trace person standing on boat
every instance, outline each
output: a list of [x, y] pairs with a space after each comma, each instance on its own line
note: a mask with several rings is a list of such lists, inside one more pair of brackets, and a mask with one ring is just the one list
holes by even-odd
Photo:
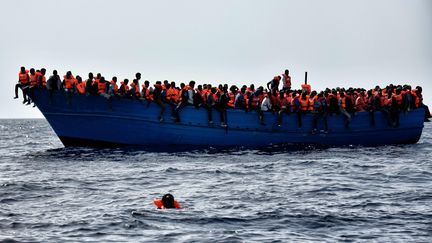
[[267, 83], [267, 86], [268, 90], [272, 92], [274, 90], [278, 91], [278, 88], [281, 78], [280, 76], [275, 76], [272, 80]]
[[20, 89], [22, 90], [23, 98], [23, 104], [27, 102], [27, 88], [30, 83], [29, 71], [24, 68], [26, 67], [21, 67], [20, 71], [18, 75], [18, 82], [15, 86], [15, 95], [14, 99], [18, 99], [18, 89]]
[[191, 80], [193, 81], [190, 81], [188, 86], [183, 87], [180, 93], [180, 97], [181, 101], [180, 102], [174, 110], [173, 116], [174, 116], [176, 122], [180, 122], [180, 118], [179, 114], [182, 109], [186, 106], [189, 105], [193, 105], [194, 89], [195, 85], [195, 81]]
[[287, 68], [287, 71], [286, 69], [282, 75], [283, 90], [286, 91], [290, 91], [291, 89], [291, 77], [289, 75], [289, 71]]
[[163, 119], [165, 108], [165, 106], [162, 101], [162, 82], [158, 80], [154, 86], [155, 87], [153, 91], [153, 100], [160, 108], [160, 112], [158, 118], [158, 119], [161, 123], [164, 119]]

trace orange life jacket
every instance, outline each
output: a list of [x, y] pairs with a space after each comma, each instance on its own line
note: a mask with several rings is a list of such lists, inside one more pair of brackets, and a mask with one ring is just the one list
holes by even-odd
[[340, 98], [341, 102], [341, 107], [345, 109], [346, 107], [346, 97], [342, 97], [344, 98]]
[[33, 74], [30, 74], [30, 85], [33, 87], [37, 86], [37, 84], [38, 76], [36, 72], [33, 76]]
[[[159, 209], [165, 209], [165, 207], [163, 205], [162, 199], [156, 199], [155, 198], [154, 203], [157, 207]], [[181, 209], [181, 205], [175, 200], [174, 201], [174, 207], [177, 209]]]
[[85, 94], [85, 83], [81, 82], [82, 83], [77, 83], [76, 86], [77, 89], [79, 94]]
[[73, 75], [72, 74], [70, 78], [66, 78], [68, 77], [65, 75], [64, 76], [65, 84], [65, 88], [68, 89], [72, 89], [75, 82], [75, 79]]
[[170, 87], [167, 91], [167, 99], [173, 102], [177, 102], [178, 100], [178, 90], [176, 88]]
[[415, 89], [411, 91], [412, 94], [414, 98], [415, 102], [415, 106], [417, 109], [420, 105], [421, 100], [419, 96], [417, 94]]
[[315, 97], [309, 98], [309, 105], [310, 103], [308, 110], [313, 111], [314, 109], [314, 105], [315, 101], [317, 98], [317, 96], [313, 96]]
[[28, 75], [29, 71], [27, 70], [25, 70], [25, 73], [23, 73], [19, 72], [19, 80], [20, 84], [25, 85], [29, 84], [29, 77]]
[[309, 100], [307, 96], [306, 97], [305, 99], [301, 98], [300, 98], [299, 102], [300, 100], [300, 109], [303, 111], [307, 111], [309, 108]]
[[129, 91], [129, 86], [127, 85], [123, 82], [121, 82], [121, 87], [123, 87], [125, 92]]

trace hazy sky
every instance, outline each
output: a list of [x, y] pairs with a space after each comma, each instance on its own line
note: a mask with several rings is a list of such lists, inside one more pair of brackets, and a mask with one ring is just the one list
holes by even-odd
[[165, 79], [186, 82], [193, 79], [200, 83], [256, 84], [263, 85], [286, 68], [290, 69], [294, 87], [299, 87], [306, 70], [313, 89], [322, 89], [326, 87], [349, 86], [368, 88], [389, 83], [407, 83], [424, 86], [426, 104], [432, 104], [432, 0], [364, 0], [358, 1], [332, 0], [276, 1], [230, 0], [207, 1], [199, 0], [165, 1], [138, 1], [76, 0], [72, 1], [42, 0], [34, 1], [0, 0], [0, 118], [43, 117], [37, 109], [22, 105], [21, 100], [12, 100], [13, 92], [20, 66], [40, 68], [45, 67], [50, 75], [55, 68], [63, 75], [67, 70], [85, 77], [88, 72], [100, 72], [109, 80], [114, 74], [119, 78], [132, 78], [135, 72], [140, 71], [145, 79], [152, 81]]

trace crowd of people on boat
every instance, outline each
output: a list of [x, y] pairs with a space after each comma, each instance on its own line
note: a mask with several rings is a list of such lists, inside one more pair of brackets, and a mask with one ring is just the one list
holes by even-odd
[[227, 126], [227, 109], [235, 109], [257, 112], [261, 124], [265, 124], [264, 113], [272, 112], [278, 115], [278, 125], [282, 126], [283, 115], [293, 113], [297, 115], [297, 126], [302, 128], [302, 117], [309, 113], [313, 114], [314, 132], [320, 119], [324, 124], [325, 130], [327, 130], [327, 116], [334, 114], [344, 115], [347, 128], [355, 112], [369, 112], [372, 125], [374, 125], [374, 112], [381, 112], [386, 114], [390, 126], [399, 126], [399, 112], [406, 112], [412, 109], [425, 108], [425, 122], [431, 117], [428, 107], [423, 102], [422, 88], [418, 86], [413, 88], [409, 85], [395, 85], [391, 84], [385, 87], [377, 86], [371, 89], [357, 88], [328, 88], [319, 92], [312, 90], [306, 79], [299, 89], [292, 89], [292, 84], [288, 69], [267, 83], [266, 87], [255, 87], [254, 84], [241, 86], [222, 84], [214, 87], [210, 84], [196, 85], [195, 81], [191, 81], [187, 84], [181, 82], [179, 86], [173, 81], [157, 81], [153, 84], [146, 80], [140, 85], [141, 73], [136, 73], [131, 82], [127, 78], [119, 82], [116, 76], [108, 80], [98, 72], [95, 77], [91, 72], [86, 79], [78, 75], [74, 76], [70, 70], [61, 78], [55, 69], [47, 80], [45, 67], [38, 70], [21, 67], [18, 77], [18, 82], [15, 87], [15, 98], [18, 98], [18, 90], [22, 89], [24, 99], [22, 103], [32, 104], [33, 90], [39, 88], [47, 89], [50, 96], [55, 92], [64, 90], [68, 96], [68, 103], [73, 94], [86, 95], [98, 95], [110, 99], [114, 97], [120, 97], [143, 100], [157, 104], [160, 108], [158, 119], [162, 122], [166, 107], [171, 107], [172, 115], [176, 122], [180, 122], [180, 111], [186, 106], [193, 106], [198, 109], [203, 107], [207, 110], [209, 124], [213, 124], [212, 109], [220, 113], [221, 126]]

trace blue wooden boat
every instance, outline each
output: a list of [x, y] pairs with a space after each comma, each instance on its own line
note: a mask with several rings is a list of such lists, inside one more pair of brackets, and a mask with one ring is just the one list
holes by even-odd
[[[424, 109], [418, 109], [400, 114], [400, 125], [396, 128], [388, 125], [386, 116], [379, 112], [375, 113], [375, 126], [372, 125], [368, 112], [356, 113], [352, 119], [349, 128], [345, 127], [344, 117], [340, 115], [328, 116], [328, 123], [329, 129], [327, 133], [322, 131], [312, 134], [312, 114], [303, 117], [303, 128], [298, 128], [296, 114], [284, 116], [282, 126], [277, 126], [277, 115], [270, 112], [265, 114], [266, 125], [261, 125], [257, 113], [232, 109], [227, 112], [228, 127], [221, 127], [218, 120], [219, 116], [218, 111], [213, 111], [214, 125], [209, 126], [207, 119], [207, 112], [204, 108], [196, 109], [191, 106], [186, 107], [180, 112], [181, 122], [177, 123], [172, 120], [170, 109], [166, 109], [164, 121], [160, 122], [157, 118], [160, 109], [156, 104], [141, 100], [117, 97], [107, 98], [101, 96], [73, 94], [69, 99], [64, 91], [56, 91], [51, 98], [46, 90], [36, 89], [33, 94], [35, 103], [65, 146], [94, 146], [98, 147], [117, 146], [142, 146], [152, 148], [161, 147], [184, 146], [192, 148], [203, 147], [239, 147], [252, 148], [276, 145], [297, 145], [344, 146], [351, 145], [374, 146], [393, 144], [405, 144], [416, 143], [420, 139], [424, 123]], [[323, 130], [323, 125], [320, 121], [319, 130]]]

